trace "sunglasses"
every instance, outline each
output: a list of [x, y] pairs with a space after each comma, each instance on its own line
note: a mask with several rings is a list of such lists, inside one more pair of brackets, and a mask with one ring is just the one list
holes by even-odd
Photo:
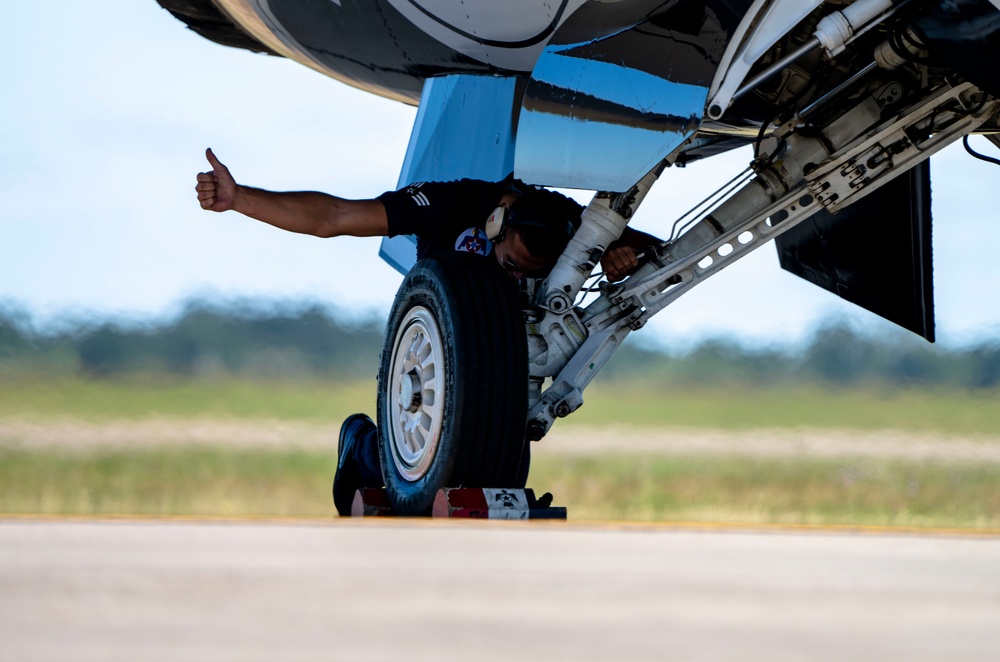
[[508, 258], [505, 250], [501, 250], [498, 244], [497, 252], [501, 266], [509, 273], [519, 278], [526, 274], [526, 269]]

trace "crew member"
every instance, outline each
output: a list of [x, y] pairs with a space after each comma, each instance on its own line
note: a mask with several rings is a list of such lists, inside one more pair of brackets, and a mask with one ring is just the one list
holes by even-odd
[[[470, 180], [418, 183], [366, 200], [349, 200], [314, 191], [274, 192], [237, 184], [227, 167], [208, 149], [205, 154], [213, 170], [197, 174], [196, 190], [202, 209], [218, 212], [233, 210], [285, 230], [320, 237], [417, 235], [417, 258], [427, 257], [439, 251], [457, 250], [494, 258], [512, 278], [543, 277], [549, 273], [579, 224], [583, 206], [556, 192], [528, 186], [510, 176], [501, 182]], [[377, 428], [365, 414], [354, 414], [344, 421], [340, 434], [338, 466], [333, 488], [335, 504], [340, 515], [349, 515], [355, 489], [383, 484], [377, 449]], [[637, 251], [660, 240], [650, 235], [627, 228], [621, 239], [610, 247], [602, 259], [602, 266], [609, 281], [619, 281], [638, 267]]]

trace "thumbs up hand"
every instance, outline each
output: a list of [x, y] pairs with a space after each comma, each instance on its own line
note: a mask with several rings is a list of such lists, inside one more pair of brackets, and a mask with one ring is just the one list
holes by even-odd
[[213, 151], [209, 147], [206, 151], [206, 157], [212, 167], [211, 171], [198, 173], [196, 190], [200, 204], [203, 209], [218, 212], [226, 211], [234, 208], [237, 185], [228, 168], [214, 155]]

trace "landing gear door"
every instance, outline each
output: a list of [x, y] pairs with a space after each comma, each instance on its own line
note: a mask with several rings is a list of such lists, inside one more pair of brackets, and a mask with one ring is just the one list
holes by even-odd
[[935, 337], [931, 232], [930, 161], [926, 161], [863, 199], [835, 214], [822, 211], [775, 239], [781, 267], [934, 343]]

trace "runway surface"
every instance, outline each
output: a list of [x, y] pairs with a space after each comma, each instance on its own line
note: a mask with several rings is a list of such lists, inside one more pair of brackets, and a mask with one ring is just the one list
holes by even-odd
[[0, 520], [0, 660], [513, 660], [996, 660], [1000, 649], [1000, 538], [968, 536], [629, 527], [546, 524], [333, 521], [329, 523], [9, 520]]

